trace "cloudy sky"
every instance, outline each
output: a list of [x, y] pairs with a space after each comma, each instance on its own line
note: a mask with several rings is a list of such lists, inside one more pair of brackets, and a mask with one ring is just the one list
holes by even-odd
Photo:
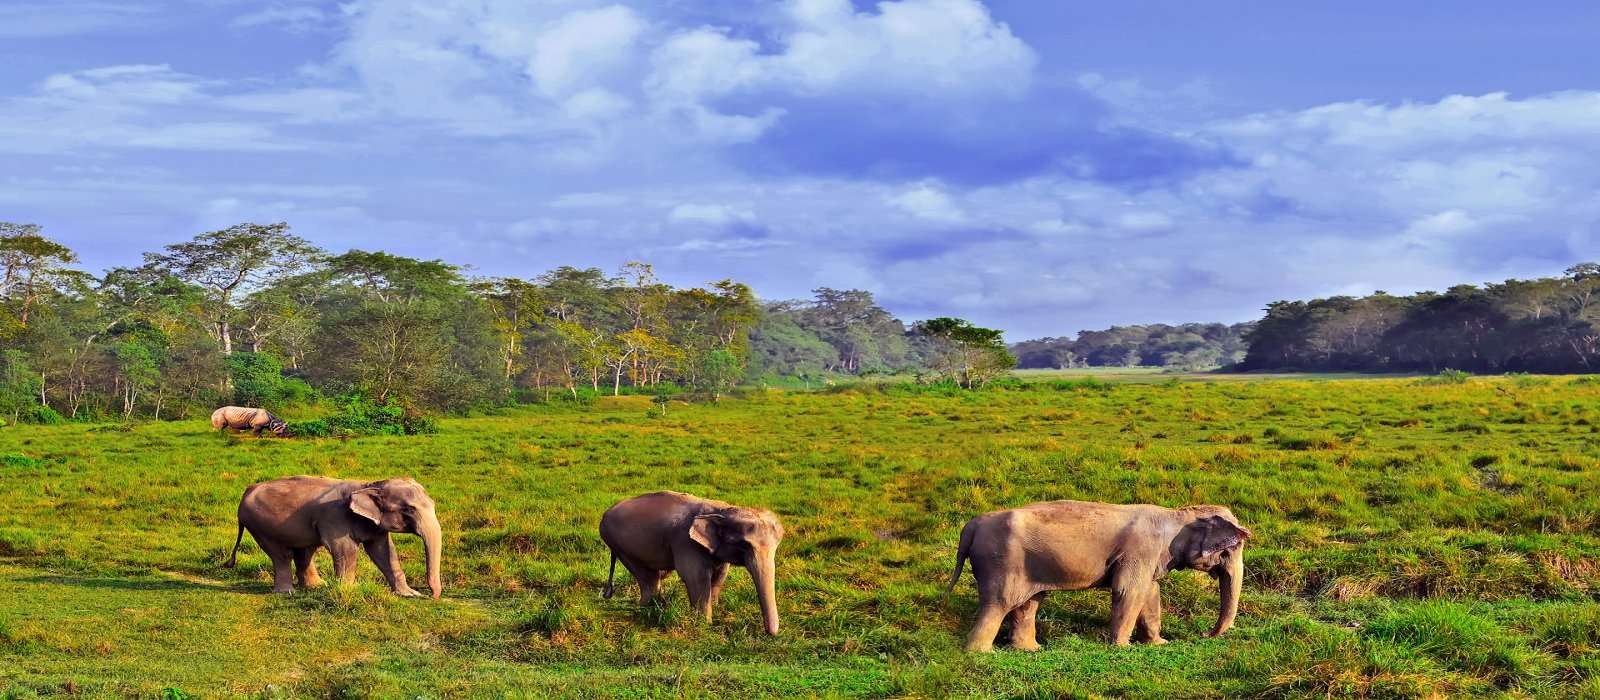
[[678, 285], [734, 276], [769, 298], [801, 297], [817, 286], [866, 288], [907, 319], [950, 314], [1006, 329], [1012, 340], [1116, 323], [1252, 319], [1267, 300], [1380, 290], [1397, 292], [1552, 273], [1600, 254], [1600, 3], [1581, 0], [1542, 3], [1186, 0], [356, 0], [340, 3], [201, 0], [0, 0], [0, 220], [32, 222], [77, 249], [90, 270], [138, 262], [138, 252], [242, 221], [283, 221], [328, 249], [373, 248], [473, 265], [475, 274], [532, 276], [559, 264], [608, 268], [641, 258]]

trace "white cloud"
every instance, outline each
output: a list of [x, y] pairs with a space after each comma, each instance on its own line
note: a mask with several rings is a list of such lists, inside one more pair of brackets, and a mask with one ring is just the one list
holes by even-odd
[[715, 225], [725, 225], [737, 222], [747, 222], [755, 220], [754, 214], [748, 209], [722, 204], [707, 204], [685, 203], [674, 206], [667, 217], [672, 221], [701, 223]]
[[920, 219], [947, 224], [961, 223], [967, 220], [967, 215], [947, 194], [932, 183], [921, 183], [912, 188], [888, 197], [887, 201], [898, 209]]
[[294, 33], [305, 33], [330, 28], [332, 24], [332, 18], [319, 6], [308, 4], [275, 4], [262, 9], [235, 17], [230, 23], [232, 27], [244, 29], [263, 27], [273, 27]]

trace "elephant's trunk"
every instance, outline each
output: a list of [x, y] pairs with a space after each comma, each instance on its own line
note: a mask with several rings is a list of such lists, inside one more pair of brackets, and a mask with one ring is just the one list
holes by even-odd
[[757, 551], [752, 557], [747, 567], [754, 581], [765, 624], [768, 635], [777, 635], [779, 631], [779, 617], [777, 609], [775, 591], [775, 550], [770, 549], [765, 551]]
[[1220, 609], [1218, 622], [1209, 636], [1216, 637], [1226, 632], [1232, 625], [1236, 617], [1241, 594], [1243, 577], [1243, 547], [1241, 546], [1229, 556], [1225, 566], [1217, 575], [1220, 591]]
[[427, 581], [433, 598], [438, 599], [442, 592], [441, 566], [442, 552], [442, 538], [440, 525], [435, 514], [429, 512], [426, 517], [421, 519], [417, 526], [417, 533], [423, 538], [425, 549]]

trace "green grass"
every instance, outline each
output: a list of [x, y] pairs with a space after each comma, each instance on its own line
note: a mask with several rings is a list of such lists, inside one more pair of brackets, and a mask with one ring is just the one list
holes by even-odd
[[[1058, 377], [1013, 390], [963, 393], [867, 384], [826, 393], [771, 392], [715, 405], [672, 405], [663, 417], [646, 396], [598, 400], [591, 407], [527, 408], [502, 416], [446, 420], [436, 436], [284, 440], [218, 436], [199, 421], [104, 430], [82, 425], [0, 428], [0, 695], [157, 696], [170, 689], [204, 697], [723, 696], [1241, 697], [1600, 696], [1600, 382], [1472, 378], [1463, 384], [1425, 385], [1413, 379], [1119, 383]], [[1041, 652], [966, 656], [958, 647], [975, 605], [969, 573], [948, 601], [940, 598], [962, 522], [979, 512], [1051, 498], [1230, 506], [1255, 533], [1239, 625], [1221, 640], [1200, 639], [1215, 619], [1216, 585], [1190, 572], [1175, 572], [1165, 585], [1167, 646], [1114, 649], [1103, 642], [1108, 596], [1096, 591], [1051, 594], [1040, 614]], [[446, 526], [445, 597], [441, 602], [390, 597], [367, 561], [358, 586], [271, 596], [268, 561], [248, 540], [235, 571], [218, 568], [233, 540], [235, 503], [246, 484], [291, 473], [371, 478], [410, 474], [430, 488]], [[624, 572], [616, 599], [601, 600], [608, 559], [595, 531], [600, 512], [619, 498], [665, 487], [775, 509], [790, 531], [780, 555], [781, 637], [765, 638], [748, 577], [737, 570], [711, 625], [693, 618], [675, 580], [665, 606], [638, 609]], [[420, 543], [399, 537], [409, 571], [420, 577]]]

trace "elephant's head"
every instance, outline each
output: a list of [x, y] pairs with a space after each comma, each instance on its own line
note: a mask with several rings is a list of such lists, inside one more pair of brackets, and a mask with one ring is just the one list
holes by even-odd
[[1236, 616], [1242, 587], [1244, 542], [1252, 537], [1252, 532], [1238, 523], [1231, 511], [1220, 506], [1199, 506], [1185, 510], [1195, 518], [1183, 526], [1169, 548], [1176, 568], [1188, 568], [1207, 573], [1218, 580], [1221, 591], [1219, 619], [1210, 636], [1219, 636], [1231, 627]]
[[692, 521], [689, 534], [692, 540], [704, 547], [717, 559], [745, 567], [750, 573], [755, 584], [767, 631], [771, 636], [779, 632], [779, 619], [775, 598], [775, 556], [784, 531], [775, 514], [769, 511], [738, 507], [732, 507], [709, 512], [698, 516]]
[[351, 511], [390, 533], [411, 533], [420, 536], [424, 540], [428, 583], [433, 598], [439, 598], [442, 591], [440, 571], [441, 559], [441, 530], [435, 510], [435, 504], [420, 484], [410, 478], [397, 478], [367, 484], [351, 494], [349, 504]]

